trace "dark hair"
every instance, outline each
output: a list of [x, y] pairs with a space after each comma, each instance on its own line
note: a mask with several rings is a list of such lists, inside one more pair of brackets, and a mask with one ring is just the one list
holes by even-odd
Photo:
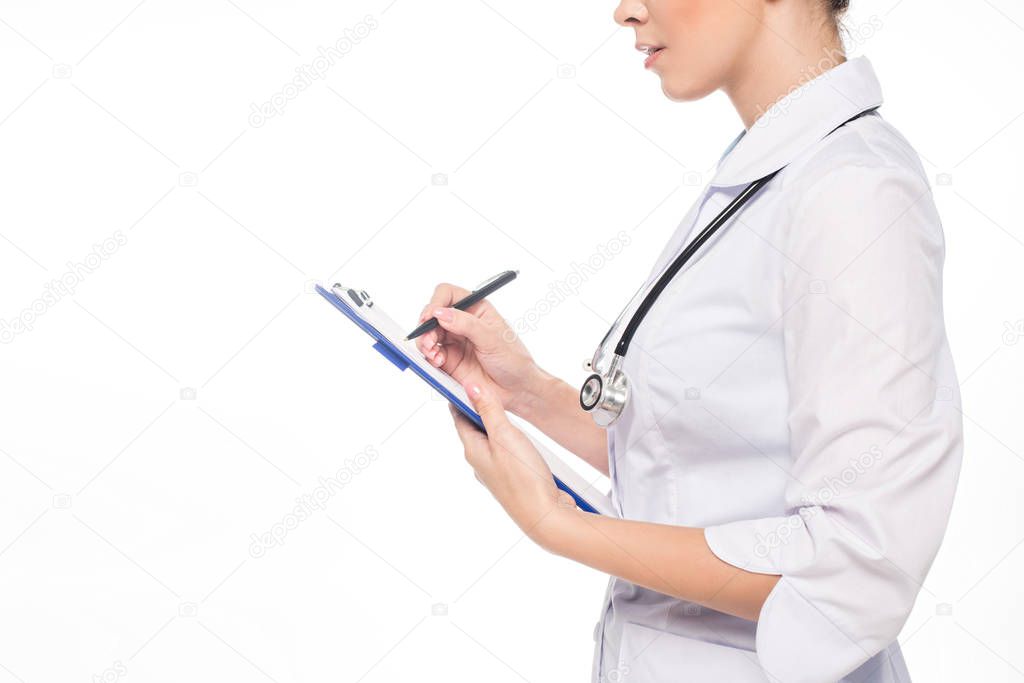
[[831, 12], [834, 17], [837, 17], [847, 10], [849, 5], [850, 0], [828, 0], [829, 7]]
[[827, 8], [827, 18], [824, 20], [826, 24], [831, 24], [831, 29], [841, 36], [845, 32], [842, 21], [843, 17], [849, 6], [851, 0], [825, 0], [825, 5]]

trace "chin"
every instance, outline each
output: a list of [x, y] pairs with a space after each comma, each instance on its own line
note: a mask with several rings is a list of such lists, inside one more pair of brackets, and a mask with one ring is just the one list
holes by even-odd
[[716, 87], [700, 83], [689, 82], [679, 79], [673, 79], [666, 77], [662, 77], [661, 82], [663, 94], [670, 100], [676, 102], [688, 102], [698, 100], [703, 98], [715, 91]]

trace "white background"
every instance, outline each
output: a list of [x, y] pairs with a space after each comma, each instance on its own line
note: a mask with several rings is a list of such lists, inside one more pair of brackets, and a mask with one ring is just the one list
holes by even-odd
[[[2, 1], [0, 17], [0, 423], [0, 681], [210, 681], [587, 680], [605, 576], [536, 549], [503, 514], [466, 466], [445, 405], [371, 351], [367, 340], [309, 288], [313, 279], [360, 284], [411, 327], [438, 280], [470, 285], [509, 267], [522, 276], [493, 299], [508, 319], [518, 319], [624, 230], [629, 246], [585, 277], [577, 292], [536, 320], [524, 337], [541, 365], [575, 384], [608, 323], [642, 279], [741, 124], [722, 94], [687, 105], [669, 103], [633, 48], [633, 32], [613, 25], [614, 2], [490, 0], [273, 3], [261, 0], [152, 0], [98, 3]], [[1022, 187], [1024, 5], [1018, 0], [942, 3], [919, 0], [854, 0], [849, 25], [851, 53], [870, 56], [887, 95], [883, 112], [919, 150], [931, 177], [947, 240], [946, 320], [963, 390], [967, 449], [947, 540], [901, 637], [915, 681], [1024, 680], [1021, 619], [1024, 338]], [[376, 26], [273, 117], [251, 122], [251, 107], [273, 99], [302, 67], [362, 24]], [[357, 470], [326, 504], [255, 558], [251, 539], [281, 524], [302, 496], [346, 466]], [[50, 282], [65, 277], [75, 291], [45, 300]], [[89, 254], [107, 239], [117, 247], [99, 259]]]

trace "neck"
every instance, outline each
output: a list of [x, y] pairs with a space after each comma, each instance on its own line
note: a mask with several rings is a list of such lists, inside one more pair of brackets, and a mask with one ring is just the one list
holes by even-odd
[[776, 22], [776, 26], [769, 25], [770, 17], [765, 17], [765, 27], [723, 88], [747, 129], [774, 104], [798, 87], [846, 61], [840, 39], [834, 31], [823, 32], [808, 25], [801, 27], [794, 23]]

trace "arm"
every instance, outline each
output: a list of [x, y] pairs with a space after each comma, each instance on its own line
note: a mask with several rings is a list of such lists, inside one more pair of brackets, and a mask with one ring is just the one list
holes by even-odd
[[528, 397], [512, 409], [515, 414], [532, 424], [555, 441], [607, 476], [609, 472], [607, 450], [607, 432], [596, 424], [589, 414], [579, 406], [579, 391], [562, 380], [538, 369], [538, 377]]
[[718, 611], [756, 621], [766, 599], [779, 580], [778, 575], [749, 572], [722, 561], [711, 551], [705, 540], [703, 529], [625, 520], [587, 513], [575, 508], [566, 507], [550, 517], [530, 534], [533, 540], [550, 552], [563, 556], [637, 585]]
[[700, 529], [617, 519], [580, 511], [569, 496], [555, 487], [546, 464], [523, 434], [510, 423], [499, 399], [492, 390], [467, 382], [466, 391], [487, 427], [486, 436], [453, 408], [452, 413], [469, 462], [479, 477], [524, 532], [545, 549], [650, 589], [748, 619], [755, 619], [779, 576], [744, 571], [718, 559], [709, 548]]
[[791, 461], [782, 509], [777, 516], [734, 521], [705, 528], [706, 543], [719, 558], [738, 567], [782, 575], [757, 623], [757, 654], [764, 670], [787, 682], [838, 680], [897, 640], [940, 544], [946, 527], [959, 471], [962, 441], [958, 386], [945, 333], [942, 306], [942, 265], [944, 248], [941, 226], [926, 181], [913, 171], [867, 158], [807, 174], [804, 184], [791, 190], [800, 198], [787, 224], [782, 248], [788, 257], [781, 289], [787, 384]]

